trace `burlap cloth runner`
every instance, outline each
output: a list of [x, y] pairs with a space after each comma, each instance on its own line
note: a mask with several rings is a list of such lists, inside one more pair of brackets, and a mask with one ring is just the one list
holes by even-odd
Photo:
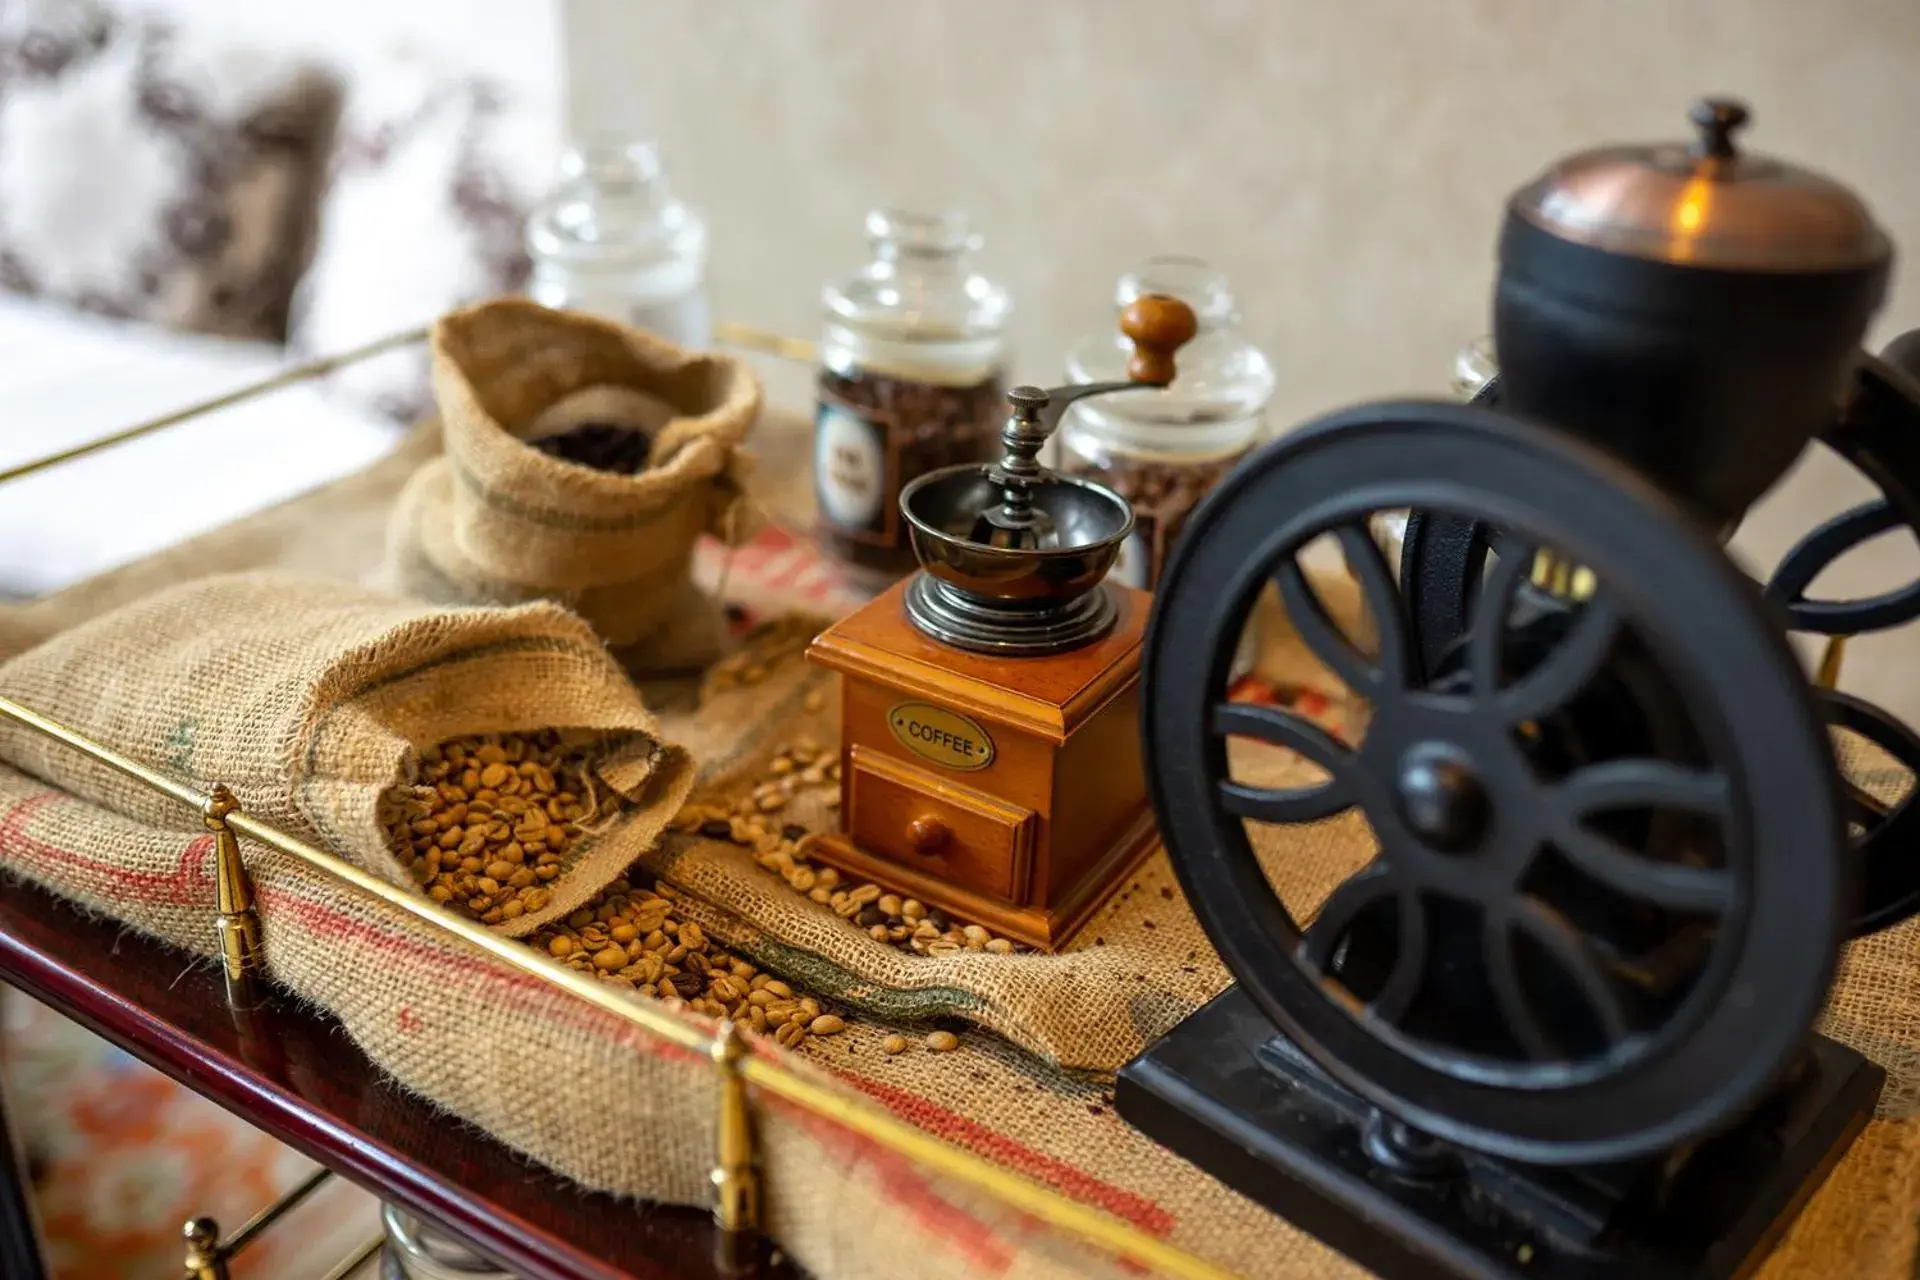
[[[859, 1010], [847, 1033], [808, 1041], [809, 1063], [910, 1121], [1246, 1276], [1360, 1275], [1349, 1262], [1137, 1135], [1113, 1113], [1106, 1071], [1227, 981], [1160, 859], [1154, 858], [1063, 957], [902, 957], [798, 898], [730, 847], [680, 838], [653, 859], [664, 876], [699, 890], [710, 925], [755, 959]], [[275, 979], [335, 1011], [358, 1043], [399, 1081], [586, 1186], [700, 1204], [710, 1147], [710, 1081], [703, 1066], [641, 1043], [623, 1027], [420, 930], [402, 917], [263, 851], [252, 850]], [[1110, 1262], [1018, 1216], [928, 1177], [826, 1125], [773, 1106], [766, 1115], [770, 1228], [804, 1265], [825, 1276], [1118, 1275]], [[1910, 1275], [1920, 1200], [1920, 926], [1913, 923], [1849, 946], [1822, 1030], [1876, 1058], [1892, 1075], [1879, 1112], [1765, 1266], [1765, 1277]], [[201, 953], [210, 951], [208, 841], [131, 823], [7, 770], [0, 773], [0, 863], [69, 897]], [[707, 791], [739, 786], [759, 758], [796, 734], [831, 730], [804, 711], [808, 674], [796, 664], [755, 687], [661, 714], [662, 734], [700, 758]], [[1347, 821], [1261, 842], [1262, 857], [1293, 903], [1313, 901], [1367, 854], [1364, 833]], [[279, 539], [336, 509], [326, 492], [198, 542], [196, 571], [270, 564]], [[182, 561], [165, 558], [0, 620], [0, 635], [28, 636], [177, 575]], [[916, 1031], [933, 1015], [958, 1016], [1000, 1033], [970, 1032], [953, 1054], [879, 1052], [891, 1018]], [[336, 528], [348, 528], [393, 493], [405, 466], [342, 484]], [[294, 548], [304, 570], [356, 578], [379, 556], [377, 539], [339, 557], [321, 557], [304, 541]], [[1289, 766], [1249, 757], [1246, 771]]]

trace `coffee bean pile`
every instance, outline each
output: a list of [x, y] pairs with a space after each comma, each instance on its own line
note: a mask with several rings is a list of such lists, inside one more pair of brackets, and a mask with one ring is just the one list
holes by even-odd
[[536, 438], [528, 442], [537, 450], [559, 459], [598, 470], [622, 474], [635, 474], [646, 468], [651, 442], [650, 434], [635, 427], [603, 422], [587, 422], [561, 432]]
[[393, 849], [406, 862], [416, 883], [435, 901], [491, 925], [546, 908], [552, 896], [547, 884], [558, 877], [583, 824], [599, 820], [621, 802], [595, 778], [585, 752], [565, 746], [556, 732], [544, 731], [530, 735], [506, 734], [459, 738], [430, 748], [421, 755], [417, 782], [390, 789], [382, 798], [379, 814]]
[[756, 1033], [772, 1035], [784, 1047], [798, 1048], [811, 1036], [837, 1035], [847, 1025], [841, 1016], [825, 1011], [818, 1001], [720, 948], [694, 921], [678, 919], [679, 892], [664, 883], [646, 888], [618, 879], [559, 924], [539, 929], [528, 943], [572, 969], [597, 976], [601, 981], [716, 1018], [726, 1019]]
[[791, 800], [804, 789], [833, 788], [821, 801], [830, 810], [838, 807], [841, 764], [812, 738], [802, 736], [773, 755], [762, 780], [727, 804], [695, 804], [685, 807], [674, 823], [677, 829], [749, 848], [757, 865], [780, 876], [789, 887], [865, 930], [873, 939], [913, 955], [940, 956], [969, 951], [1006, 954], [1030, 950], [979, 925], [955, 921], [943, 911], [869, 882], [848, 883], [833, 866], [816, 866], [806, 855], [815, 835], [804, 825], [781, 817]]

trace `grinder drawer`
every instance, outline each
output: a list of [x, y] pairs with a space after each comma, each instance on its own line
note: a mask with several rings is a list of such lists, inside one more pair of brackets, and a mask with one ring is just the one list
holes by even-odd
[[957, 786], [935, 775], [855, 745], [851, 750], [848, 834], [859, 847], [899, 865], [1011, 903], [1024, 903], [1027, 895], [1036, 817], [1031, 811], [977, 791]]

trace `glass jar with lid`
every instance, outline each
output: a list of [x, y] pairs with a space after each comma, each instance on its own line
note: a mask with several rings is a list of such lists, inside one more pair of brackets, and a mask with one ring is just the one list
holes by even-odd
[[[1121, 311], [1143, 294], [1167, 295], [1185, 302], [1197, 316], [1198, 334], [1179, 352], [1177, 376], [1169, 386], [1091, 398], [1071, 406], [1057, 433], [1059, 470], [1092, 478], [1122, 494], [1134, 508], [1137, 526], [1112, 574], [1117, 581], [1151, 590], [1185, 521], [1200, 500], [1260, 438], [1275, 379], [1270, 361], [1240, 330], [1238, 309], [1224, 273], [1193, 257], [1164, 256], [1149, 259], [1119, 279], [1114, 302]], [[1068, 382], [1081, 383], [1124, 378], [1131, 346], [1111, 322], [1070, 349], [1065, 372]]]
[[1454, 397], [1463, 402], [1472, 401], [1497, 374], [1498, 367], [1491, 335], [1483, 335], [1462, 348], [1455, 356], [1449, 390]]
[[[1456, 351], [1450, 373], [1448, 390], [1452, 398], [1463, 403], [1473, 402], [1497, 375], [1498, 367], [1491, 335], [1482, 335]], [[1386, 556], [1396, 575], [1400, 572], [1401, 554], [1407, 531], [1408, 511], [1402, 509], [1375, 513], [1369, 517], [1369, 526], [1375, 541]]]
[[965, 214], [878, 210], [867, 215], [866, 228], [873, 258], [858, 271], [823, 287], [825, 326], [821, 342], [814, 452], [815, 489], [821, 541], [862, 586], [876, 587], [915, 567], [897, 502], [903, 484], [930, 470], [995, 456], [1006, 411], [1003, 396], [1004, 333], [1012, 307], [1007, 289], [978, 272], [974, 258], [982, 243]]
[[529, 294], [543, 305], [578, 310], [649, 331], [687, 347], [701, 349], [712, 344], [711, 319], [704, 280], [708, 230], [702, 216], [671, 194], [655, 145], [645, 140], [599, 135], [565, 153], [558, 188], [530, 215], [526, 240], [533, 269]]

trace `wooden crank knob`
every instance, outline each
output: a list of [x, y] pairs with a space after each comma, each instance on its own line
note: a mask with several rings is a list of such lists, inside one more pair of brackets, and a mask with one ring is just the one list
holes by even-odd
[[1166, 295], [1143, 294], [1132, 301], [1121, 313], [1120, 330], [1133, 343], [1134, 351], [1126, 369], [1131, 381], [1160, 385], [1170, 383], [1175, 375], [1174, 352], [1194, 337], [1198, 328], [1196, 316], [1187, 304]]
[[909, 843], [916, 853], [931, 856], [941, 851], [951, 839], [951, 830], [939, 819], [929, 816], [915, 817], [909, 824], [907, 832]]

